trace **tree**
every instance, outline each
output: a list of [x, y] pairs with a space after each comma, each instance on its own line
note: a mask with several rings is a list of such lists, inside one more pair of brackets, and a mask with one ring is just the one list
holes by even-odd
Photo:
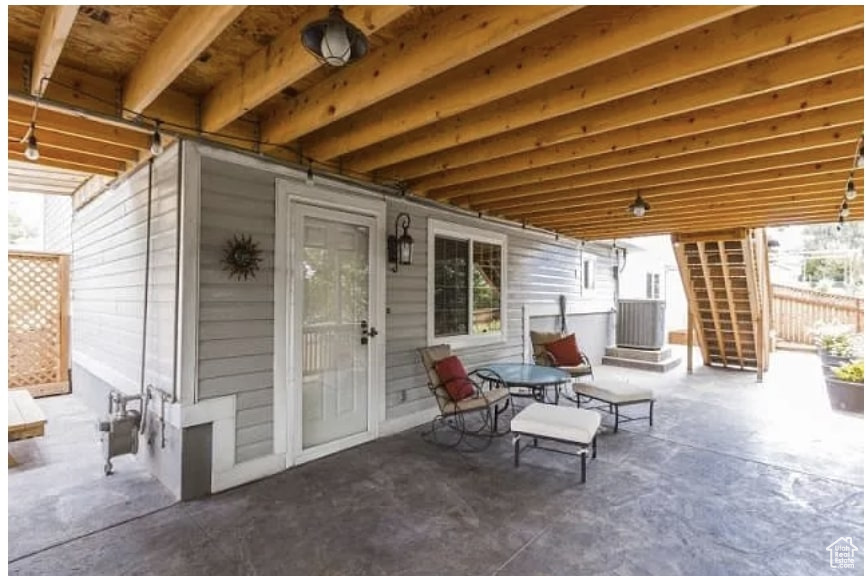
[[855, 292], [863, 287], [863, 252], [864, 246], [863, 225], [861, 221], [845, 222], [838, 230], [836, 224], [818, 225], [810, 225], [803, 228], [804, 249], [808, 252], [837, 252], [838, 254], [808, 257], [805, 263], [801, 280], [808, 282], [814, 287], [826, 289], [830, 286], [843, 286], [850, 292]]
[[10, 203], [8, 215], [8, 241], [10, 246], [14, 246], [19, 245], [28, 241], [36, 239], [38, 231], [35, 227], [26, 223], [18, 211], [16, 206]]

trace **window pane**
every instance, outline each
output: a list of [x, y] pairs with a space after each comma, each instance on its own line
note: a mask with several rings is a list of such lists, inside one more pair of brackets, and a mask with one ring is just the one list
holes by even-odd
[[493, 333], [501, 331], [501, 272], [502, 268], [501, 247], [497, 245], [480, 242], [473, 242], [473, 334]]
[[438, 337], [461, 335], [468, 335], [469, 295], [469, 241], [440, 237], [435, 238], [434, 286], [434, 335]]

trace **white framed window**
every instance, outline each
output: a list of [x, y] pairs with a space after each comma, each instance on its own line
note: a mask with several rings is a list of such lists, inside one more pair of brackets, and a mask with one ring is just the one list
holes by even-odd
[[646, 299], [660, 299], [660, 273], [647, 272], [646, 277]]
[[428, 225], [428, 344], [448, 344], [457, 348], [505, 341], [507, 298], [506, 291], [507, 284], [506, 263], [507, 241], [505, 235], [438, 220], [430, 219]]
[[583, 253], [582, 258], [582, 271], [581, 275], [582, 279], [582, 288], [584, 293], [590, 293], [594, 291], [596, 287], [596, 267], [597, 259], [595, 255]]

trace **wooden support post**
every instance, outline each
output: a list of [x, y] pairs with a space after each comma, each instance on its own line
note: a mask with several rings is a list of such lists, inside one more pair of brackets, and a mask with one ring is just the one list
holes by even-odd
[[693, 336], [695, 324], [691, 300], [689, 300], [687, 315], [687, 374], [691, 375], [693, 372]]

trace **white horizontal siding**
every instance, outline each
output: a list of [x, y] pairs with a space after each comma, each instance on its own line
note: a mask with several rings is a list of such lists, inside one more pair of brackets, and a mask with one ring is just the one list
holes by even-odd
[[[236, 394], [236, 461], [240, 462], [271, 453], [273, 445], [273, 332], [274, 286], [273, 271], [275, 183], [273, 174], [204, 158], [201, 163], [201, 214], [199, 266], [199, 322], [198, 397], [204, 399]], [[222, 263], [224, 247], [236, 235], [251, 236], [262, 252], [263, 260], [255, 277], [244, 280], [230, 278]]]
[[[91, 369], [100, 366], [109, 367], [120, 380], [108, 383], [126, 393], [137, 393], [140, 389], [141, 352], [142, 346], [147, 241], [148, 165], [144, 164], [128, 177], [110, 188], [71, 216], [71, 234], [73, 250], [71, 280], [72, 349], [73, 361]], [[153, 171], [150, 258], [145, 382], [172, 394], [175, 390], [176, 265], [177, 261], [178, 199], [177, 181], [178, 161], [176, 146], [156, 159]]]
[[[427, 345], [427, 224], [430, 217], [467, 226], [504, 232], [508, 238], [507, 255], [508, 300], [505, 323], [507, 334], [506, 342], [460, 349], [459, 354], [468, 369], [495, 361], [523, 361], [524, 347], [523, 306], [534, 304], [556, 304], [562, 294], [571, 302], [594, 302], [611, 307], [613, 299], [613, 282], [610, 259], [607, 250], [591, 246], [582, 247], [571, 240], [556, 240], [539, 234], [497, 225], [488, 221], [403, 202], [393, 201], [389, 203], [388, 218], [392, 222], [399, 212], [408, 212], [412, 219], [411, 234], [415, 242], [415, 257], [412, 267], [401, 267], [397, 273], [389, 271], [387, 277], [386, 413], [389, 420], [433, 407], [435, 403], [426, 386], [426, 378], [417, 350]], [[596, 288], [592, 293], [584, 293], [580, 284], [581, 250], [597, 255]], [[583, 335], [594, 342], [606, 339], [606, 334]], [[604, 351], [594, 344], [589, 352], [599, 355]], [[584, 325], [598, 333], [597, 322]], [[577, 318], [568, 327], [583, 325]]]
[[[238, 462], [270, 453], [273, 445], [273, 371], [274, 349], [273, 330], [274, 280], [273, 276], [275, 173], [208, 159], [202, 158], [199, 313], [199, 398], [236, 394], [236, 458]], [[505, 231], [508, 237], [508, 307], [506, 315], [507, 342], [463, 349], [459, 352], [469, 368], [497, 360], [523, 360], [524, 345], [523, 305], [531, 304], [556, 304], [561, 294], [571, 302], [595, 302], [601, 305], [612, 305], [613, 285], [608, 251], [586, 247], [597, 255], [596, 288], [591, 294], [583, 292], [580, 284], [581, 248], [578, 243], [545, 236], [394, 199], [388, 205], [388, 222], [392, 223], [399, 212], [406, 211], [413, 217], [410, 232], [415, 240], [415, 264], [386, 274], [386, 416], [391, 419], [421, 411], [434, 406], [416, 350], [427, 343], [427, 220], [429, 216], [466, 225]], [[221, 264], [223, 247], [236, 234], [250, 234], [263, 252], [262, 268], [255, 279], [239, 282], [228, 277]], [[596, 331], [598, 322], [585, 324]]]

